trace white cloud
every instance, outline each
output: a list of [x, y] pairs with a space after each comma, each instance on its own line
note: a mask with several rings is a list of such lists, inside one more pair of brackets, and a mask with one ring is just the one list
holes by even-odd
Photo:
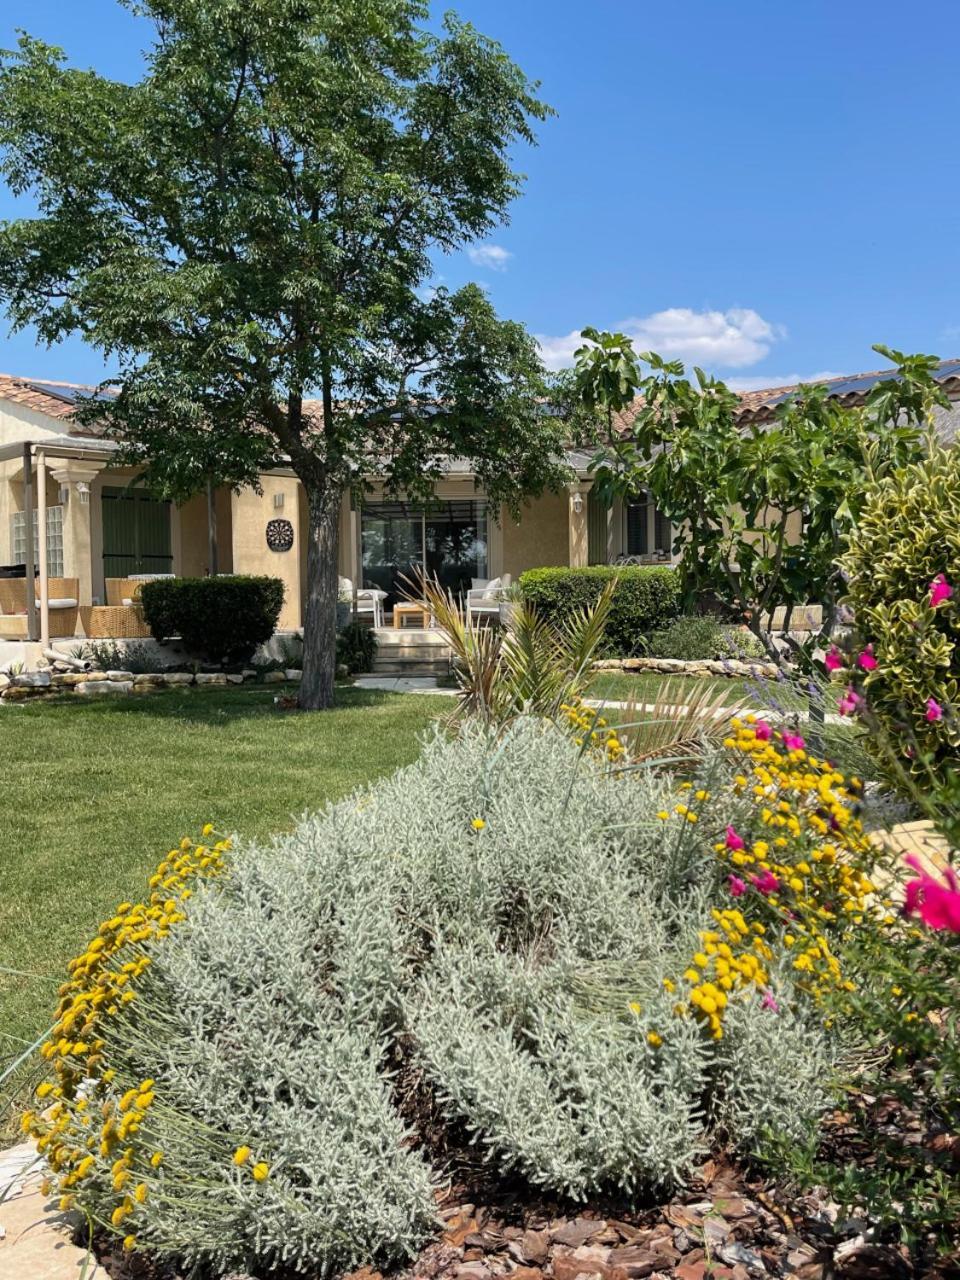
[[467, 248], [468, 259], [475, 265], [501, 272], [506, 270], [509, 259], [513, 256], [511, 252], [501, 246], [494, 244], [481, 244]]
[[[652, 350], [666, 358], [678, 358], [689, 364], [697, 364], [709, 370], [719, 367], [739, 368], [755, 364], [765, 357], [774, 343], [785, 335], [783, 327], [769, 322], [751, 308], [732, 308], [725, 311], [697, 311], [687, 308], [671, 308], [643, 317], [632, 317], [618, 323], [614, 328], [629, 335], [638, 351]], [[573, 353], [583, 343], [578, 330], [563, 336], [536, 335], [545, 363], [554, 370], [573, 363]]]
[[725, 380], [732, 389], [745, 392], [785, 386], [793, 386], [801, 383], [814, 384], [845, 376], [840, 371], [825, 370], [812, 373], [794, 373], [782, 375], [770, 374], [743, 377], [735, 376]]

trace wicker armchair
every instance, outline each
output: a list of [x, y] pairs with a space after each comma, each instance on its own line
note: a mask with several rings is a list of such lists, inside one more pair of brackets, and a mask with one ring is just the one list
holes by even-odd
[[[75, 578], [48, 578], [48, 606], [50, 633], [51, 637], [69, 637], [75, 635], [79, 613], [79, 580]], [[9, 638], [26, 638], [27, 632], [26, 579], [0, 579], [0, 635]], [[39, 610], [39, 581], [35, 580], [34, 590], [35, 604]]]

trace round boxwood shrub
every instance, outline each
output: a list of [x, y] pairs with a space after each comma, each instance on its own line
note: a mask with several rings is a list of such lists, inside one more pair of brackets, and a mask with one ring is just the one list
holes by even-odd
[[755, 636], [744, 628], [724, 626], [711, 616], [685, 616], [677, 619], [664, 629], [658, 629], [651, 634], [647, 648], [648, 655], [653, 657], [684, 660], [713, 660], [736, 659], [747, 661], [767, 658], [764, 649]]
[[575, 612], [593, 606], [604, 586], [613, 578], [618, 579], [607, 627], [604, 651], [614, 656], [632, 656], [645, 651], [647, 635], [657, 628], [661, 628], [679, 615], [681, 604], [681, 588], [677, 570], [666, 566], [591, 566], [579, 568], [539, 568], [524, 572], [519, 579], [519, 589], [524, 600], [552, 625], [556, 625]]
[[160, 579], [144, 583], [140, 593], [144, 615], [154, 638], [161, 642], [178, 635], [188, 650], [212, 662], [238, 663], [249, 661], [258, 647], [270, 639], [275, 632], [284, 597], [284, 585], [278, 578], [233, 575], [202, 578], [180, 578]]
[[[848, 579], [847, 603], [853, 609], [857, 651], [870, 643], [876, 665], [865, 673], [859, 663], [852, 667], [866, 700], [868, 716], [876, 719], [884, 732], [874, 739], [876, 748], [884, 755], [894, 743], [901, 745], [904, 765], [929, 782], [945, 783], [956, 773], [960, 736], [960, 450], [933, 446], [926, 458], [874, 483], [869, 489], [858, 526], [840, 563]], [[952, 584], [952, 594], [934, 604], [931, 586], [941, 574]]]

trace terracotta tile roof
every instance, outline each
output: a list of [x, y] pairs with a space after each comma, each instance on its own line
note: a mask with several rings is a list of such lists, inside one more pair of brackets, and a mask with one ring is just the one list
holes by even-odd
[[[740, 392], [738, 415], [751, 420], [760, 421], [772, 416], [774, 406], [785, 396], [796, 389], [799, 384], [792, 384]], [[886, 368], [819, 380], [818, 385], [837, 388], [836, 393], [845, 403], [854, 404], [864, 400], [870, 388], [858, 388], [844, 393], [843, 388], [845, 384], [871, 380], [875, 381], [894, 374], [892, 368]], [[946, 392], [953, 399], [960, 399], [960, 360], [941, 361], [945, 373], [938, 379]], [[633, 420], [643, 403], [642, 397], [637, 397], [633, 405], [615, 417], [616, 429], [622, 433], [632, 426]]]
[[[74, 392], [95, 393], [96, 387], [86, 384], [80, 384], [47, 378], [32, 379], [16, 375], [0, 374], [0, 400], [8, 400], [55, 419], [68, 421], [73, 415], [75, 407], [74, 402]], [[68, 429], [70, 434], [85, 435], [97, 435], [96, 429], [91, 426], [82, 428], [72, 423]], [[62, 389], [65, 394], [61, 396], [56, 394], [57, 389]]]

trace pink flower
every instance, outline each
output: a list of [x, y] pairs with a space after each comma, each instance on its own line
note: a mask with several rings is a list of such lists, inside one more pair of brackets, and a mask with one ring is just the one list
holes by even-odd
[[825, 657], [825, 665], [828, 671], [833, 672], [843, 667], [844, 663], [843, 656], [835, 645], [830, 648]]
[[945, 930], [960, 934], [960, 882], [953, 868], [947, 867], [943, 872], [945, 884], [930, 876], [916, 856], [910, 855], [905, 858], [905, 862], [919, 873], [919, 878], [908, 882], [905, 887], [904, 915], [909, 916], [919, 914], [923, 922], [932, 930]]
[[852, 686], [848, 686], [838, 704], [838, 708], [840, 716], [851, 715], [856, 711], [862, 700], [859, 694], [854, 690]]
[[934, 578], [929, 587], [930, 595], [929, 599], [931, 608], [935, 608], [944, 601], [949, 599], [953, 594], [953, 589], [946, 577], [945, 573], [940, 573]]
[[770, 1010], [775, 1013], [779, 1013], [780, 1007], [771, 990], [769, 988], [764, 990], [763, 998], [761, 1002], [761, 1008]]
[[876, 669], [879, 664], [873, 653], [873, 645], [869, 644], [859, 655], [857, 659], [858, 664], [863, 670], [868, 671]]
[[736, 898], [742, 896], [747, 890], [747, 885], [741, 878], [731, 874], [728, 879], [728, 885], [731, 895]]
[[943, 707], [932, 697], [927, 700], [925, 716], [927, 721], [933, 723], [939, 721], [943, 718]]
[[751, 875], [750, 880], [757, 891], [766, 896], [777, 892], [779, 888], [779, 879], [768, 870], [765, 870], [758, 875]]
[[788, 751], [799, 750], [803, 750], [805, 746], [805, 741], [803, 737], [797, 734], [783, 734], [783, 741], [784, 746]]
[[772, 732], [771, 726], [762, 720], [758, 720], [754, 727], [756, 738], [760, 741], [767, 741], [770, 739]]
[[731, 850], [742, 850], [745, 846], [745, 842], [741, 836], [737, 833], [733, 826], [728, 825], [726, 831], [726, 847]]

